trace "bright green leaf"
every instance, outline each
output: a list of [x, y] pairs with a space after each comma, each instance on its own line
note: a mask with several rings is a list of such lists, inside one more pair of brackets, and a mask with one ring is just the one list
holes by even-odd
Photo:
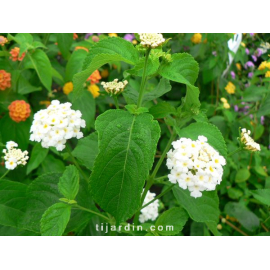
[[267, 205], [270, 206], [270, 189], [260, 189], [256, 190], [250, 191], [251, 193], [254, 197], [256, 199], [262, 203]]
[[67, 59], [69, 57], [70, 53], [69, 51], [71, 46], [73, 42], [73, 33], [58, 33], [57, 36], [57, 40], [58, 46], [60, 50], [60, 51], [65, 59]]
[[236, 183], [240, 183], [244, 182], [248, 180], [250, 176], [250, 173], [248, 169], [244, 168], [243, 168], [239, 170], [238, 170], [235, 177], [235, 181]]

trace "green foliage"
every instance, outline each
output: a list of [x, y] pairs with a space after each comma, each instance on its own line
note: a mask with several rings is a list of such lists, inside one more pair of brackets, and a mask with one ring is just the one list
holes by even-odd
[[153, 120], [151, 115], [145, 114], [141, 114], [137, 116], [132, 115], [127, 112], [119, 110], [110, 110], [97, 118], [96, 123], [96, 128], [98, 132], [99, 142], [99, 153], [95, 161], [93, 171], [90, 178], [90, 189], [93, 197], [98, 204], [106, 211], [113, 215], [118, 222], [123, 221], [131, 217], [140, 206], [140, 197], [144, 183], [152, 166], [156, 147], [160, 134], [160, 130], [157, 122]]
[[190, 196], [190, 192], [188, 190], [184, 190], [176, 186], [173, 189], [173, 191], [174, 195], [179, 204], [187, 211], [189, 215], [194, 221], [199, 222], [217, 222], [219, 217], [219, 202], [218, 197], [216, 191], [207, 191], [203, 192], [203, 196], [199, 198], [194, 198]]
[[79, 190], [79, 173], [75, 166], [73, 165], [69, 165], [71, 166], [68, 166], [63, 174], [59, 180], [58, 188], [60, 193], [65, 196], [68, 200], [74, 200]]
[[69, 51], [73, 41], [73, 34], [71, 33], [58, 33], [57, 36], [57, 40], [58, 46], [60, 50], [60, 51], [65, 59], [69, 58], [70, 54], [70, 52]]
[[157, 231], [161, 235], [175, 235], [179, 233], [182, 230], [188, 219], [188, 215], [185, 210], [181, 207], [175, 207], [166, 211], [160, 215], [155, 224], [155, 225], [157, 229], [160, 225], [164, 228], [167, 226], [173, 226], [173, 230], [172, 231], [168, 230]]
[[251, 193], [254, 197], [256, 199], [262, 203], [267, 205], [270, 206], [270, 189], [261, 189], [257, 190], [251, 191]]
[[53, 205], [43, 214], [41, 221], [41, 234], [44, 236], [61, 236], [63, 233], [70, 218], [71, 211], [71, 207], [69, 205], [62, 203], [58, 203]]

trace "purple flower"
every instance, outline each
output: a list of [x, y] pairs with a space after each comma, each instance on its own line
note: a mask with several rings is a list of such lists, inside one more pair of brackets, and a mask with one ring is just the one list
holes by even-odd
[[234, 108], [235, 112], [238, 112], [239, 110], [238, 106], [236, 105], [234, 105]]
[[217, 56], [217, 52], [215, 51], [213, 51], [212, 54], [213, 56]]
[[248, 74], [248, 78], [252, 78], [253, 76], [253, 72], [249, 72]]
[[125, 40], [132, 42], [132, 41], [135, 37], [134, 34], [126, 34], [124, 37]]
[[255, 53], [257, 57], [260, 57], [261, 56], [263, 52], [261, 48], [258, 48]]
[[232, 79], [235, 79], [235, 75], [236, 76], [234, 71], [231, 71], [231, 74], [230, 72]]
[[248, 56], [250, 52], [248, 48], [246, 48], [245, 51]]
[[249, 61], [244, 65], [245, 69], [248, 69], [250, 67], [254, 67], [254, 63], [251, 61]]
[[260, 121], [262, 125], [264, 125], [265, 117], [263, 116], [262, 115]]
[[253, 114], [250, 114], [249, 116], [252, 120], [253, 118]]
[[85, 35], [85, 39], [87, 39], [94, 34], [92, 33], [88, 33]]
[[256, 33], [250, 33], [250, 35], [252, 38], [255, 34]]
[[249, 82], [245, 84], [245, 86], [246, 88], [250, 86], [250, 83]]
[[254, 62], [258, 61], [257, 60], [257, 57], [254, 55], [250, 56], [252, 57]]

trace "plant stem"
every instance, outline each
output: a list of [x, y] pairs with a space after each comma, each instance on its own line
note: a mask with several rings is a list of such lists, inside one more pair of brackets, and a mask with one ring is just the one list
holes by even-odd
[[75, 158], [72, 154], [71, 150], [68, 144], [67, 147], [67, 151], [69, 154], [72, 160], [72, 161], [82, 175], [83, 177], [86, 181], [88, 184], [89, 180], [88, 178], [81, 168], [79, 164]]
[[219, 217], [222, 219], [224, 219], [225, 223], [228, 225], [232, 228], [239, 232], [241, 234], [245, 236], [248, 236], [248, 234], [247, 234], [233, 224], [221, 216]]
[[111, 220], [107, 217], [99, 213], [94, 211], [87, 208], [85, 208], [81, 206], [76, 204], [75, 209], [79, 209], [84, 211], [89, 212], [96, 215], [101, 217], [106, 220], [110, 222]]
[[146, 72], [148, 59], [150, 54], [151, 48], [147, 48], [145, 56], [145, 60], [143, 72], [141, 83], [139, 94], [138, 103], [137, 102], [137, 107], [138, 109], [141, 105], [144, 93], [144, 91], [146, 80]]
[[[173, 132], [158, 162], [153, 172], [148, 179], [143, 193], [141, 199], [141, 205], [143, 205], [144, 200], [149, 189], [150, 189], [154, 182], [154, 179], [159, 169], [169, 150], [171, 146], [171, 144], [177, 135], [174, 129]], [[139, 209], [135, 215], [134, 220], [135, 225], [137, 225], [138, 221], [139, 213], [140, 215], [140, 211]]]
[[174, 184], [172, 185], [167, 189], [157, 196], [152, 200], [146, 204], [142, 206], [139, 210], [139, 211], [146, 207], [152, 203], [156, 200], [160, 198], [170, 191], [175, 185]]
[[116, 95], [113, 95], [113, 97], [115, 104], [116, 108], [119, 109], [119, 107], [118, 100]]
[[2, 179], [8, 174], [10, 170], [7, 170], [0, 178], [1, 179]]
[[232, 156], [233, 155], [236, 153], [240, 152], [241, 151], [243, 150], [240, 148], [239, 148], [235, 150], [229, 154], [228, 153], [228, 157]]

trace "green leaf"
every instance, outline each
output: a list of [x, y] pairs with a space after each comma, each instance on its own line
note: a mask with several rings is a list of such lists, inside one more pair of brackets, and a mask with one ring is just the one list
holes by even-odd
[[206, 222], [206, 224], [208, 228], [214, 235], [215, 236], [221, 236], [221, 234], [218, 230], [217, 227], [217, 223], [215, 222]]
[[58, 202], [61, 197], [58, 190], [58, 184], [61, 174], [57, 173], [49, 173], [40, 176], [33, 181], [27, 188], [27, 198], [28, 196], [27, 206], [23, 220], [21, 226], [26, 229], [36, 232], [40, 233], [40, 220], [44, 212], [52, 205]]
[[72, 81], [74, 75], [79, 72], [81, 71], [83, 64], [85, 58], [88, 53], [84, 50], [77, 50], [73, 52], [68, 62], [66, 67], [66, 71], [65, 78], [67, 82]]
[[22, 76], [20, 76], [18, 80], [18, 93], [24, 95], [34, 92], [39, 91], [43, 90], [42, 89], [41, 87], [34, 86], [29, 83], [29, 81]]
[[83, 90], [83, 85], [87, 78], [96, 70], [102, 66], [108, 63], [119, 61], [122, 61], [134, 65], [139, 61], [139, 54], [138, 52], [131, 43], [121, 38], [107, 38], [100, 41], [94, 45], [91, 49], [91, 53], [88, 54], [84, 62], [83, 71], [75, 75], [73, 79], [74, 85], [74, 100], [78, 98], [82, 94]]
[[73, 33], [57, 33], [57, 40], [58, 46], [60, 50], [60, 51], [65, 59], [69, 59], [68, 58], [70, 54], [69, 50], [73, 42]]
[[217, 222], [219, 218], [219, 202], [218, 197], [216, 191], [204, 191], [202, 197], [198, 198], [195, 198], [190, 196], [190, 192], [188, 190], [184, 190], [177, 186], [176, 185], [173, 189], [173, 191], [174, 195], [179, 204], [187, 211], [189, 215], [194, 221], [199, 222]]
[[261, 105], [256, 115], [258, 116], [256, 117], [266, 116], [264, 115], [269, 115], [270, 113], [270, 94], [268, 94], [265, 99], [263, 103]]
[[26, 203], [26, 195], [27, 185], [17, 182], [1, 179], [0, 182], [0, 224], [5, 226], [18, 227], [20, 224], [20, 222], [24, 215], [24, 210]]
[[206, 137], [208, 139], [208, 143], [213, 147], [225, 158], [227, 157], [227, 147], [223, 137], [219, 129], [215, 126], [209, 123], [202, 122], [199, 122], [191, 124], [187, 127], [177, 131], [178, 134], [180, 138], [183, 137], [189, 138], [193, 140], [197, 140], [198, 136], [202, 135]]
[[250, 191], [251, 193], [254, 197], [256, 199], [262, 203], [267, 205], [270, 206], [270, 189], [257, 189], [259, 190]]
[[85, 90], [81, 93], [80, 98], [74, 99], [74, 94], [72, 91], [68, 96], [68, 98], [71, 100], [72, 104], [72, 109], [76, 110], [80, 110], [82, 114], [82, 120], [83, 118], [86, 122], [86, 126], [88, 129], [93, 126], [95, 117], [96, 110], [96, 106], [94, 97], [93, 96], [89, 91]]
[[243, 193], [240, 189], [234, 188], [229, 188], [228, 191], [228, 196], [232, 199], [239, 199], [242, 195], [243, 197]]
[[11, 140], [16, 142], [17, 143], [18, 143], [20, 149], [25, 150], [26, 150], [29, 142], [31, 121], [29, 117], [25, 122], [21, 122], [17, 123], [10, 118], [8, 114], [1, 119], [0, 120], [0, 124], [1, 128], [0, 130], [2, 137], [2, 141], [4, 142], [11, 141]]
[[244, 182], [248, 180], [251, 174], [250, 173], [248, 169], [244, 168], [243, 168], [239, 170], [238, 170], [235, 177], [235, 181], [236, 183], [240, 183]]
[[74, 165], [67, 166], [65, 171], [59, 180], [58, 188], [60, 193], [64, 195], [65, 197], [66, 198], [70, 200], [74, 200], [79, 190], [79, 173], [77, 169]]
[[41, 232], [42, 236], [61, 236], [65, 230], [65, 229], [70, 218], [71, 211], [71, 207], [69, 205], [62, 203], [57, 203], [53, 205], [43, 214], [41, 221]]
[[[189, 217], [186, 211], [181, 207], [174, 207], [162, 213], [157, 220], [155, 224], [156, 229], [160, 235], [175, 235], [179, 233], [183, 228], [187, 221]], [[158, 228], [159, 226], [163, 226], [163, 230], [159, 230]], [[166, 229], [164, 228], [170, 228], [173, 230]]]
[[41, 82], [45, 87], [48, 91], [51, 91], [52, 81], [52, 69], [50, 61], [48, 57], [45, 53], [45, 52], [39, 49], [37, 49], [31, 54], [27, 54], [31, 62], [32, 66], [36, 71], [39, 78]]
[[170, 114], [176, 114], [176, 109], [170, 103], [163, 101], [151, 107], [149, 111], [154, 117], [156, 119], [165, 117], [169, 115]]
[[244, 227], [248, 230], [253, 232], [254, 231], [259, 227], [260, 223], [259, 218], [245, 206], [239, 203], [233, 202], [228, 202], [225, 207], [224, 211], [230, 216], [236, 218], [241, 224]]
[[198, 64], [190, 54], [184, 53], [178, 53], [172, 55], [172, 62], [165, 62], [160, 66], [159, 70], [159, 74], [164, 77], [168, 79], [179, 83], [186, 84], [187, 88], [187, 93], [185, 99], [184, 108], [187, 110], [193, 109], [196, 115], [200, 106], [199, 95], [199, 89], [193, 85], [198, 77], [199, 68]]
[[43, 161], [46, 157], [48, 153], [49, 149], [45, 148], [42, 147], [40, 143], [36, 143], [31, 152], [31, 154], [29, 162], [27, 164], [27, 171], [26, 173], [28, 174], [38, 167]]
[[99, 143], [99, 153], [95, 161], [93, 171], [90, 178], [90, 189], [94, 199], [98, 203], [100, 207], [114, 216], [118, 223], [132, 216], [140, 206], [140, 198], [145, 181], [153, 164], [157, 144], [160, 134], [160, 129], [157, 121], [154, 121], [152, 116], [148, 114], [142, 114], [135, 116], [126, 111], [118, 110], [109, 110], [97, 118], [96, 123], [96, 130], [98, 131]]
[[31, 34], [27, 33], [19, 33], [15, 35], [15, 37], [9, 34], [8, 35], [8, 40], [13, 40], [19, 44], [20, 46], [20, 51], [19, 56], [21, 56], [27, 49], [32, 48], [33, 38]]
[[96, 131], [88, 136], [79, 140], [77, 145], [75, 149], [74, 149], [72, 153], [74, 157], [78, 159], [80, 163], [90, 170], [92, 170], [94, 163], [96, 156], [97, 158], [98, 152], [98, 137]]

